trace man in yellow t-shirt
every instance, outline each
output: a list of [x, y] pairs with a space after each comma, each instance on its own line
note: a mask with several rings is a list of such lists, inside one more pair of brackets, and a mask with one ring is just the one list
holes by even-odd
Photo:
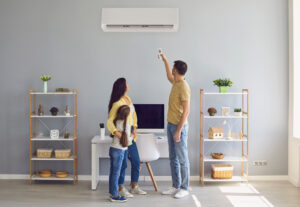
[[174, 62], [173, 70], [171, 69], [166, 57], [164, 54], [160, 54], [165, 65], [167, 77], [170, 82], [172, 86], [171, 92], [169, 97], [168, 112], [168, 124], [167, 129], [169, 149], [169, 156], [171, 169], [172, 179], [172, 187], [167, 190], [162, 192], [162, 194], [169, 195], [174, 195], [175, 198], [182, 198], [189, 195], [188, 186], [189, 188], [190, 167], [188, 155], [187, 145], [188, 133], [188, 123], [187, 119], [190, 111], [190, 99], [191, 91], [189, 86], [185, 79], [185, 74], [187, 71], [187, 65], [185, 62], [178, 60]]

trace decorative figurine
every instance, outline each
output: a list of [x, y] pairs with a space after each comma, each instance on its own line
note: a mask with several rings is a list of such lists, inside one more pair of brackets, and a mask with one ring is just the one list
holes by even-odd
[[217, 112], [218, 111], [214, 108], [212, 107], [208, 109], [208, 112], [210, 116], [214, 116]]
[[44, 115], [44, 111], [43, 106], [42, 104], [39, 104], [38, 113], [39, 116], [43, 116]]
[[52, 116], [56, 116], [59, 110], [57, 109], [59, 108], [53, 107], [50, 109], [50, 111], [52, 115]]
[[209, 130], [209, 139], [223, 139], [224, 137], [224, 131], [222, 127], [218, 126], [213, 126], [215, 127], [210, 127]]
[[230, 107], [222, 107], [222, 116], [229, 116], [230, 114]]
[[53, 139], [58, 139], [59, 137], [59, 130], [55, 129], [54, 130], [50, 130], [50, 138]]
[[64, 111], [66, 116], [70, 116], [70, 111], [68, 105], [66, 105], [65, 111]]

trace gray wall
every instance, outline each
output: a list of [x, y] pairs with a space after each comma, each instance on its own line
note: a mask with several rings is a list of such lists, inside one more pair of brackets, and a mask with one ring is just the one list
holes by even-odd
[[[251, 109], [250, 128], [250, 160], [268, 160], [267, 167], [255, 167], [250, 165], [250, 175], [287, 174], [288, 53], [287, 18], [287, 0], [186, 0], [167, 0], [163, 1], [131, 0], [123, 1], [107, 0], [0, 0], [0, 106], [0, 174], [24, 174], [29, 172], [28, 109], [28, 89], [33, 88], [41, 91], [43, 83], [39, 80], [40, 74], [50, 74], [53, 78], [49, 83], [50, 90], [59, 87], [77, 88], [79, 92], [79, 174], [90, 174], [90, 140], [98, 131], [98, 122], [106, 122], [108, 101], [113, 81], [122, 75], [127, 78], [131, 88], [130, 95], [135, 103], [162, 103], [167, 104], [170, 85], [166, 80], [163, 64], [156, 58], [158, 48], [163, 48], [170, 60], [184, 59], [190, 67], [186, 78], [192, 89], [189, 142], [191, 167], [191, 175], [199, 175], [199, 89], [204, 88], [210, 91], [218, 90], [212, 84], [212, 80], [221, 77], [230, 77], [236, 84], [229, 90], [238, 91], [243, 88], [249, 88], [251, 95], [250, 105]], [[180, 7], [180, 30], [176, 33], [103, 33], [100, 28], [101, 10], [104, 7]], [[156, 175], [170, 175], [168, 160], [161, 160], [152, 164]], [[221, 99], [224, 103], [238, 106], [239, 99]], [[239, 147], [219, 146], [222, 151], [229, 152]], [[218, 106], [214, 99], [209, 99], [208, 106]], [[101, 170], [103, 174], [107, 173], [108, 164], [106, 160], [105, 168]]]

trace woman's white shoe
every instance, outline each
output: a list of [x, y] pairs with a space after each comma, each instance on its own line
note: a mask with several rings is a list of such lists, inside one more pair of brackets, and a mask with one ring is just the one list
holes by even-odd
[[124, 197], [127, 198], [131, 198], [134, 196], [132, 194], [128, 192], [128, 191], [124, 186], [120, 192], [119, 190], [119, 195]]
[[130, 193], [135, 194], [141, 195], [145, 195], [148, 193], [144, 191], [138, 186], [134, 186], [136, 187], [130, 189]]
[[171, 186], [168, 190], [162, 191], [162, 194], [165, 195], [171, 195], [176, 194], [179, 190], [179, 189], [172, 187]]
[[182, 198], [188, 195], [189, 195], [189, 191], [188, 190], [180, 189], [175, 195], [174, 197], [178, 199]]

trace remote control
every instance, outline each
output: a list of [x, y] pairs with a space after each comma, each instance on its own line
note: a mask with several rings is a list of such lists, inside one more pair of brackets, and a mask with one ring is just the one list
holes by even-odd
[[158, 50], [159, 55], [159, 59], [161, 59], [162, 49], [160, 47]]

